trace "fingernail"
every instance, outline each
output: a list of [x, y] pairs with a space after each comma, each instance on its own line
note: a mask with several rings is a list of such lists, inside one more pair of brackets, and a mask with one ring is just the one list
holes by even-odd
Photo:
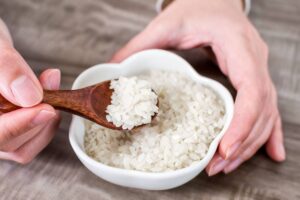
[[51, 111], [45, 110], [41, 110], [37, 115], [32, 121], [32, 125], [35, 126], [43, 124], [47, 122], [51, 119], [56, 115], [56, 113]]
[[281, 160], [285, 160], [286, 156], [284, 145], [281, 143], [282, 144], [278, 145], [278, 153], [280, 156]]
[[61, 73], [59, 69], [52, 69], [49, 74], [48, 76], [50, 77], [48, 77], [47, 88], [45, 88], [51, 90], [55, 90], [59, 89], [60, 83], [60, 81]]
[[233, 171], [242, 163], [242, 159], [241, 158], [237, 158], [237, 159], [233, 161], [226, 167], [225, 166], [224, 173], [227, 174]]
[[227, 150], [225, 160], [229, 159], [237, 150], [240, 146], [241, 144], [241, 142], [238, 142], [234, 144]]
[[223, 160], [221, 157], [219, 161], [218, 160], [216, 164], [212, 166], [208, 173], [209, 176], [213, 176], [215, 175], [221, 171], [226, 167], [229, 162], [228, 160]]
[[11, 84], [11, 89], [14, 96], [16, 100], [21, 106], [25, 107], [29, 107], [34, 105], [38, 103], [42, 100], [42, 91], [35, 85], [31, 79], [24, 75], [23, 75], [18, 78], [14, 80]]

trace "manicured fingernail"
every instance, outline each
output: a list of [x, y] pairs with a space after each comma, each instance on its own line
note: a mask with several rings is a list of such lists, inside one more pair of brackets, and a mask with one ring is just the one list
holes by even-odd
[[24, 75], [23, 75], [15, 79], [11, 84], [11, 89], [14, 96], [16, 100], [21, 106], [25, 107], [29, 107], [34, 105], [38, 103], [42, 100], [42, 91], [35, 85], [31, 79]]
[[224, 173], [227, 174], [233, 171], [242, 163], [242, 159], [241, 158], [237, 158], [237, 159], [233, 161], [226, 167], [225, 166]]
[[279, 160], [285, 160], [286, 156], [284, 145], [281, 143], [282, 144], [278, 145], [278, 156], [279, 154], [281, 159]]
[[35, 126], [40, 125], [45, 123], [49, 121], [51, 119], [56, 115], [56, 113], [51, 111], [45, 110], [41, 110], [43, 111], [40, 111], [34, 119], [33, 118], [32, 125]]
[[225, 159], [227, 160], [228, 159], [237, 151], [241, 144], [241, 142], [238, 142], [234, 144], [227, 150]]
[[208, 173], [209, 176], [213, 176], [220, 172], [226, 167], [229, 162], [228, 160], [223, 160], [221, 157], [219, 161], [218, 160], [216, 164], [212, 166]]
[[47, 89], [51, 90], [55, 90], [59, 89], [60, 83], [60, 81], [61, 73], [59, 69], [53, 69], [49, 72], [47, 86], [46, 90]]

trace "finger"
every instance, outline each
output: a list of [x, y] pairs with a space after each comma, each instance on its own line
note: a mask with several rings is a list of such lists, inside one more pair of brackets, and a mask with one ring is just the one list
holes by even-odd
[[228, 160], [224, 160], [216, 151], [216, 153], [213, 158], [210, 162], [206, 168], [206, 173], [207, 171], [208, 176], [213, 176], [219, 173], [220, 172], [227, 166], [230, 161]]
[[35, 127], [43, 124], [54, 118], [56, 115], [55, 110], [50, 106], [45, 104], [41, 104], [37, 106], [32, 108], [24, 108], [5, 114], [0, 116], [0, 150], [3, 144], [5, 144], [11, 140], [25, 133]]
[[17, 137], [12, 139], [1, 146], [1, 151], [10, 152], [12, 152], [16, 150], [21, 146], [23, 145], [38, 134], [42, 129], [45, 125], [44, 123], [43, 125], [37, 126], [30, 130], [24, 133]]
[[24, 107], [30, 107], [35, 105], [39, 103], [42, 99], [43, 93], [42, 88], [38, 80], [35, 76], [33, 72], [24, 60], [19, 54], [18, 52], [12, 48], [0, 49], [0, 72], [1, 76], [0, 93], [7, 99], [11, 102], [17, 105]]
[[17, 150], [14, 152], [0, 152], [0, 159], [12, 160], [22, 164], [26, 164], [33, 160], [33, 158], [37, 156], [37, 154], [41, 152], [50, 142], [54, 136], [55, 135], [55, 131], [57, 128], [59, 124], [59, 119], [55, 118], [43, 128], [43, 130], [32, 139], [28, 142], [26, 143]]
[[[31, 139], [36, 136], [36, 134], [40, 132], [41, 127], [45, 126], [43, 125], [39, 125], [41, 126], [38, 126], [13, 139], [2, 146], [2, 151], [6, 151], [10, 152], [14, 151], [27, 142]], [[54, 90], [59, 88], [60, 80], [60, 71], [57, 69], [48, 69], [42, 73], [40, 77], [40, 81], [44, 89]]]
[[162, 27], [159, 25], [160, 26], [150, 24], [147, 28], [132, 39], [121, 49], [114, 55], [110, 61], [110, 62], [117, 63], [121, 62], [123, 60], [129, 56], [139, 51], [148, 49], [159, 48], [166, 48], [168, 45], [166, 34], [166, 27]]
[[40, 75], [39, 79], [44, 89], [51, 90], [55, 90], [59, 89], [61, 78], [61, 73], [59, 69], [47, 69]]
[[253, 155], [256, 151], [259, 148], [266, 142], [270, 135], [271, 130], [274, 125], [275, 118], [271, 116], [271, 118], [269, 115], [268, 106], [265, 106], [265, 109], [262, 110], [260, 115], [254, 125], [252, 129], [248, 135], [247, 138], [245, 138], [241, 144], [230, 157], [226, 159], [234, 160], [239, 156], [243, 155], [243, 154], [247, 155], [249, 154]]
[[286, 159], [286, 155], [284, 146], [283, 137], [283, 133], [282, 129], [281, 120], [279, 116], [278, 118], [275, 125], [273, 129], [270, 137], [266, 145], [266, 149], [269, 156], [274, 160], [280, 162], [285, 160]]
[[233, 171], [238, 168], [241, 164], [251, 158], [259, 149], [266, 142], [270, 135], [270, 133], [274, 124], [274, 119], [269, 119], [268, 122], [264, 123], [266, 124], [265, 126], [263, 121], [260, 121], [260, 123], [259, 128], [254, 128], [247, 139], [245, 140], [241, 146], [231, 158], [230, 156], [230, 162], [223, 170], [225, 174], [227, 174]]
[[235, 153], [245, 139], [247, 138], [251, 131], [258, 117], [260, 108], [259, 102], [253, 97], [249, 98], [249, 89], [246, 87], [242, 87], [238, 92], [237, 99], [236, 97], [234, 116], [231, 123], [222, 140], [219, 146], [219, 152], [221, 156], [225, 159], [227, 159]]

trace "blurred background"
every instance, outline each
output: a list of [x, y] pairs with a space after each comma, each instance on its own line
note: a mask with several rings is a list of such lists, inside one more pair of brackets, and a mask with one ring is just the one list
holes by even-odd
[[[53, 142], [29, 165], [23, 166], [8, 161], [0, 161], [0, 199], [121, 199], [161, 199], [165, 200], [172, 199], [278, 199], [300, 199], [300, 68], [300, 0], [253, 0], [252, 9], [249, 17], [268, 44], [270, 49], [269, 64], [271, 75], [278, 91], [280, 111], [282, 115], [287, 153], [287, 161], [281, 164], [277, 164], [268, 159], [263, 149], [254, 157], [230, 175], [220, 175], [210, 178], [204, 173], [185, 185], [176, 189], [161, 192], [140, 190], [124, 188], [108, 183], [98, 178], [85, 169], [72, 151], [68, 141], [68, 129], [71, 115], [64, 114], [60, 128]], [[37, 74], [49, 67], [56, 67], [62, 69], [62, 89], [70, 88], [73, 81], [80, 72], [93, 65], [108, 61], [115, 51], [146, 26], [156, 15], [155, 8], [155, 0], [140, 1], [136, 0], [31, 0], [0, 0], [0, 16], [7, 24], [12, 34], [16, 47]], [[220, 81], [233, 91], [230, 84], [213, 63], [203, 56], [199, 56], [199, 49], [185, 52], [177, 52], [190, 62], [200, 73]]]

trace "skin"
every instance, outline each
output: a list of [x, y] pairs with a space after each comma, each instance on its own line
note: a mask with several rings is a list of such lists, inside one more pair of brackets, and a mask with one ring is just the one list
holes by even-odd
[[210, 46], [216, 56], [217, 61], [221, 70], [230, 80], [237, 92], [234, 115], [231, 125], [222, 140], [216, 153], [206, 169], [209, 176], [215, 175], [220, 172], [230, 173], [243, 163], [249, 159], [265, 144], [266, 150], [269, 156], [275, 161], [279, 162], [285, 160], [285, 151], [283, 141], [283, 134], [281, 126], [281, 120], [277, 105], [277, 94], [268, 71], [268, 48], [266, 44], [259, 35], [257, 31], [244, 14], [242, 4], [240, 0], [215, 0], [211, 1], [201, 0], [176, 0], [162, 12], [140, 33], [114, 55], [111, 62], [120, 62], [132, 54], [142, 50], [155, 48], [170, 49], [178, 49], [182, 50]]
[[7, 28], [0, 18], [0, 73], [1, 79], [0, 94], [13, 103], [22, 107], [21, 109], [8, 113], [4, 114], [0, 116], [0, 159], [11, 160], [23, 164], [29, 163], [51, 140], [59, 123], [59, 113], [53, 109], [50, 105], [42, 104], [41, 103], [43, 93], [42, 89], [58, 89], [60, 84], [60, 71], [56, 69], [49, 69], [43, 72], [38, 79], [34, 74], [32, 70], [13, 46], [12, 40]]
[[[281, 121], [277, 106], [277, 94], [268, 71], [268, 50], [267, 46], [243, 12], [240, 0], [216, 0], [212, 1], [200, 0], [176, 0], [160, 14], [139, 34], [134, 38], [112, 58], [112, 62], [119, 62], [134, 53], [145, 49], [160, 48], [187, 49], [210, 46], [215, 54], [220, 68], [224, 74], [228, 76], [237, 91], [234, 117], [230, 126], [220, 144], [217, 152], [207, 168], [207, 173], [211, 176], [221, 172], [229, 173], [234, 170], [241, 164], [253, 156], [259, 148], [265, 144], [268, 155], [275, 161], [285, 161], [285, 154]], [[59, 115], [51, 106], [40, 103], [42, 99], [42, 88], [49, 89], [59, 89], [60, 73], [58, 69], [51, 69], [44, 71], [38, 79], [24, 60], [14, 48], [11, 37], [4, 23], [0, 19], [0, 73], [1, 79], [0, 94], [13, 103], [24, 108], [0, 116], [0, 159], [11, 160], [25, 164], [31, 161], [53, 138], [59, 119]]]

